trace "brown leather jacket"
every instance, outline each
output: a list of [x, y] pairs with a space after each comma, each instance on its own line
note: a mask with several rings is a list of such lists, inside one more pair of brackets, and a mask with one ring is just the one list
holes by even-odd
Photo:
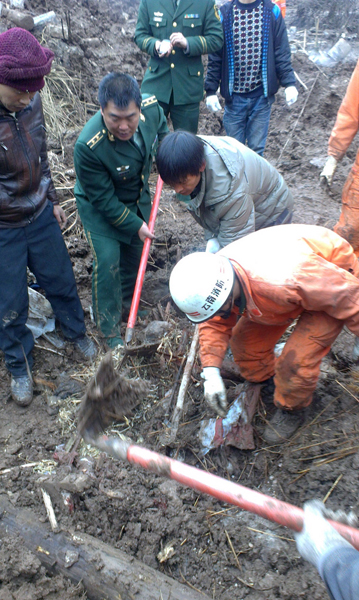
[[0, 105], [0, 228], [12, 228], [24, 226], [30, 223], [39, 216], [49, 200], [54, 204], [58, 204], [56, 193], [52, 180], [47, 157], [46, 142], [46, 135], [40, 95], [38, 92], [29, 105], [15, 116]]

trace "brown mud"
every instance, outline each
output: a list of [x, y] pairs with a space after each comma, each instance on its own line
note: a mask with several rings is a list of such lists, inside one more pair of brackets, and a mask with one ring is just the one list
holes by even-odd
[[[34, 349], [35, 400], [24, 411], [9, 399], [10, 379], [0, 356], [0, 492], [16, 508], [31, 509], [35, 521], [48, 522], [40, 488], [48, 489], [60, 528], [87, 533], [216, 600], [328, 599], [326, 589], [315, 569], [300, 558], [291, 531], [154, 474], [114, 460], [76, 442], [77, 409], [85, 386], [94, 374], [94, 366], [83, 364], [71, 347], [57, 349], [41, 338]], [[127, 435], [132, 441], [300, 507], [309, 498], [325, 499], [330, 508], [358, 511], [359, 428], [358, 377], [351, 371], [350, 354], [354, 336], [346, 331], [342, 332], [325, 362], [307, 423], [290, 442], [280, 447], [266, 448], [260, 436], [273, 407], [269, 390], [264, 394], [254, 421], [256, 450], [242, 451], [228, 447], [202, 455], [197, 435], [202, 418], [212, 416], [203, 404], [199, 362], [195, 365], [177, 437], [170, 447], [163, 444], [175, 404], [180, 380], [178, 373], [193, 334], [193, 327], [177, 314], [169, 302], [167, 282], [170, 270], [180, 256], [205, 247], [202, 231], [166, 187], [163, 192], [143, 293], [143, 305], [150, 309], [150, 317], [135, 326], [135, 343], [149, 343], [151, 350], [143, 356], [130, 356], [123, 373], [128, 377], [142, 379], [150, 389], [146, 399], [133, 409], [133, 414], [108, 430], [111, 435]], [[341, 191], [357, 150], [356, 140], [339, 166], [330, 192], [319, 184], [319, 174], [326, 157], [327, 141], [358, 54], [358, 10], [354, 3], [288, 0], [287, 26], [292, 28], [293, 66], [298, 76], [299, 101], [288, 110], [281, 90], [274, 103], [265, 157], [280, 170], [296, 198], [294, 222], [333, 226], [339, 216]], [[147, 60], [132, 41], [139, 1], [111, 0], [34, 0], [25, 2], [32, 15], [54, 10], [69, 27], [66, 39], [52, 37], [44, 32], [38, 36], [54, 49], [58, 62], [75, 81], [82, 102], [87, 102], [87, 119], [96, 109], [97, 84], [109, 70], [125, 70], [141, 80]], [[87, 598], [85, 590], [68, 582], [63, 576], [46, 573], [35, 553], [27, 551], [19, 538], [0, 539], [0, 600], [55, 600]], [[101, 359], [107, 350], [91, 319], [91, 253], [78, 223], [64, 236], [74, 267], [89, 332], [98, 345]], [[64, 203], [72, 198], [73, 175], [72, 150], [79, 131], [79, 118], [74, 125], [48, 139], [53, 171], [62, 173], [66, 185], [57, 184]], [[330, 68], [316, 66], [307, 55], [313, 50], [330, 48], [344, 30], [353, 49], [344, 62]], [[222, 115], [211, 115], [202, 103], [199, 133], [223, 134]], [[152, 320], [169, 322], [169, 326], [157, 329], [158, 351], [153, 350], [154, 337], [145, 329]], [[234, 375], [226, 379], [231, 397], [237, 382]], [[10, 24], [0, 18], [2, 31]], [[154, 190], [156, 173], [150, 178]]]

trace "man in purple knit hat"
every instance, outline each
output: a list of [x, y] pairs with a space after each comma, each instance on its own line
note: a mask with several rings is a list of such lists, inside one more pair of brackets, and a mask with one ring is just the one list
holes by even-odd
[[4, 352], [6, 365], [11, 374], [11, 396], [19, 406], [29, 406], [33, 396], [33, 384], [31, 375], [32, 363], [33, 336], [26, 324], [28, 313], [27, 266], [33, 272], [39, 284], [45, 291], [66, 339], [72, 342], [84, 358], [93, 359], [96, 355], [96, 347], [86, 335], [83, 312], [77, 291], [71, 263], [60, 229], [66, 222], [66, 216], [59, 204], [51, 177], [47, 156], [44, 121], [39, 91], [45, 86], [43, 77], [49, 73], [54, 55], [52, 51], [42, 47], [33, 35], [21, 28], [12, 28], [0, 35], [0, 348]]

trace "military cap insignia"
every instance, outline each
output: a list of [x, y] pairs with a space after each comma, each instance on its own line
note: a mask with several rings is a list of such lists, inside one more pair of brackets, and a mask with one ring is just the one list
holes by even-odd
[[93, 149], [99, 141], [103, 138], [105, 133], [106, 133], [106, 130], [103, 129], [96, 133], [87, 143], [90, 149]]

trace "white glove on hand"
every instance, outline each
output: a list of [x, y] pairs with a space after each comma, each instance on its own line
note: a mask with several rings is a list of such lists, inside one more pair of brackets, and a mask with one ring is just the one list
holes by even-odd
[[211, 95], [206, 97], [206, 106], [210, 111], [215, 113], [221, 110], [221, 106], [218, 99], [217, 95]]
[[337, 167], [337, 161], [334, 157], [330, 155], [326, 160], [324, 167], [320, 174], [320, 180], [322, 181], [326, 181], [329, 186], [331, 185], [335, 171]]
[[336, 547], [343, 546], [352, 547], [350, 543], [345, 540], [328, 522], [323, 516], [323, 512], [325, 512], [325, 506], [321, 501], [315, 500], [304, 503], [304, 519], [303, 528], [300, 533], [295, 533], [295, 537], [298, 550], [302, 557], [310, 562], [318, 569], [320, 565], [322, 557], [329, 551]]
[[294, 86], [290, 86], [286, 88], [285, 89], [285, 97], [287, 105], [290, 106], [296, 102], [298, 97], [298, 91], [296, 87]]
[[216, 412], [219, 416], [224, 417], [226, 416], [227, 409], [226, 390], [222, 379], [220, 375], [220, 369], [217, 367], [204, 367], [201, 376], [204, 380], [204, 396], [206, 401], [210, 408]]
[[221, 247], [219, 243], [217, 238], [212, 238], [207, 241], [206, 250], [206, 252], [211, 253], [215, 253], [219, 251]]

